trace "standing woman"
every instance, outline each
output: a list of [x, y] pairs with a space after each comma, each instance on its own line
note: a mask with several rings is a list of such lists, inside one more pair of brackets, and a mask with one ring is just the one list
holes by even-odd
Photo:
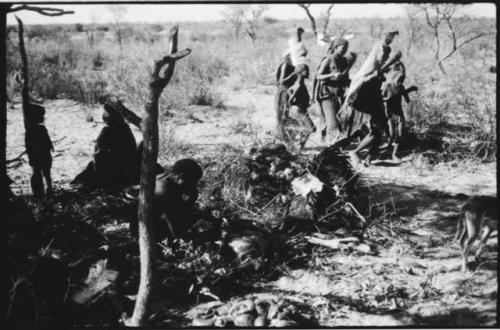
[[341, 38], [336, 38], [329, 43], [328, 54], [322, 61], [319, 67], [316, 75], [317, 83], [315, 90], [315, 97], [319, 104], [321, 116], [321, 136], [323, 142], [334, 143], [337, 137], [338, 127], [336, 116], [344, 100], [344, 94], [350, 82], [349, 75], [349, 70], [354, 63], [356, 57], [354, 53], [349, 53], [349, 57], [345, 57], [348, 47], [348, 40]]
[[367, 58], [353, 79], [347, 92], [346, 99], [339, 112], [338, 117], [342, 133], [347, 137], [339, 142], [340, 146], [344, 146], [350, 142], [352, 138], [359, 135], [363, 132], [367, 134], [359, 144], [355, 150], [350, 153], [351, 158], [355, 167], [360, 161], [359, 154], [363, 149], [368, 148], [369, 153], [366, 159], [365, 165], [370, 165], [372, 159], [378, 155], [381, 137], [383, 132], [387, 132], [387, 119], [385, 113], [385, 109], [381, 91], [381, 87], [383, 78], [382, 74], [387, 67], [401, 58], [401, 52], [389, 57], [391, 50], [390, 45], [398, 31], [388, 32], [383, 40], [375, 44]]
[[277, 130], [278, 134], [282, 139], [286, 139], [286, 135], [284, 130], [284, 126], [287, 119], [289, 115], [289, 110], [290, 106], [289, 101], [287, 90], [293, 85], [296, 79], [296, 75], [294, 74], [295, 68], [291, 62], [290, 54], [291, 53], [287, 52], [284, 57], [278, 68], [277, 72], [276, 72], [277, 92], [275, 99], [275, 107], [277, 126]]
[[299, 140], [300, 148], [304, 147], [310, 135], [316, 131], [316, 128], [308, 113], [308, 109], [310, 105], [310, 96], [304, 81], [309, 77], [309, 67], [304, 64], [299, 64], [295, 69], [296, 81], [288, 90], [290, 105], [290, 117], [297, 122], [297, 128], [299, 132]]

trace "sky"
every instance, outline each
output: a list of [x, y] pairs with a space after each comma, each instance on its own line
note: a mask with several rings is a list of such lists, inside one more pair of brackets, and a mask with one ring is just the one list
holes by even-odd
[[[149, 23], [183, 21], [212, 21], [222, 19], [221, 12], [227, 5], [205, 3], [185, 5], [179, 4], [126, 4], [127, 10], [123, 21], [132, 22], [145, 22]], [[25, 11], [15, 12], [26, 24], [36, 24], [87, 23], [94, 19], [99, 23], [108, 23], [113, 19], [107, 4], [89, 4], [61, 5], [53, 4], [49, 6], [69, 10], [74, 10], [76, 14], [57, 17], [48, 17], [33, 12]], [[334, 4], [331, 18], [374, 17], [386, 18], [405, 15], [404, 5], [400, 3], [376, 4], [377, 3], [363, 4]], [[303, 19], [307, 18], [303, 9], [294, 4], [271, 4], [264, 15], [280, 19], [299, 18]], [[476, 3], [466, 6], [464, 12], [472, 16], [496, 17], [496, 7], [493, 3]], [[327, 8], [329, 4], [312, 4], [311, 11], [315, 16]], [[7, 24], [15, 24], [14, 14], [8, 14]]]

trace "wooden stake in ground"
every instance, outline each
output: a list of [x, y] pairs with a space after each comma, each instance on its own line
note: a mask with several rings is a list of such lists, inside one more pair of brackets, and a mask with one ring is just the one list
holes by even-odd
[[19, 47], [22, 65], [21, 68], [21, 87], [22, 105], [25, 134], [27, 134], [28, 127], [27, 122], [27, 114], [29, 102], [29, 83], [28, 68], [27, 57], [24, 43], [23, 32], [23, 21], [16, 16], [16, 19], [18, 23], [19, 28], [18, 33], [19, 43]]
[[152, 290], [154, 284], [155, 254], [155, 240], [153, 228], [153, 203], [155, 184], [156, 166], [158, 151], [158, 103], [162, 92], [169, 82], [173, 74], [176, 61], [188, 55], [192, 51], [188, 48], [177, 53], [178, 26], [174, 26], [170, 31], [169, 42], [169, 54], [162, 59], [155, 61], [154, 68], [149, 86], [149, 100], [145, 108], [146, 112], [142, 125], [144, 146], [142, 158], [141, 171], [138, 216], [138, 228], [140, 259], [140, 282], [134, 311], [132, 317], [124, 320], [126, 326], [143, 326], [147, 322]]

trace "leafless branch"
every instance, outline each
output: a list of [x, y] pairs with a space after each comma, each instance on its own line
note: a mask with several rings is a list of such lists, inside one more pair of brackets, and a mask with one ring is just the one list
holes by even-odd
[[314, 35], [317, 36], [317, 31], [315, 18], [312, 15], [309, 9], [310, 5], [311, 5], [310, 3], [306, 4], [307, 3], [299, 3], [298, 6], [304, 9], [311, 23], [311, 25]]
[[24, 5], [19, 5], [15, 7], [10, 8], [7, 13], [15, 12], [23, 10], [34, 11], [46, 16], [60, 16], [68, 14], [74, 14], [74, 11], [66, 11], [62, 9], [47, 7], [39, 7], [28, 5], [22, 4]]
[[331, 15], [331, 11], [334, 5], [335, 4], [331, 4], [327, 9], [325, 12], [325, 18], [324, 16], [323, 26], [322, 30], [323, 34], [326, 34], [330, 20]]
[[[177, 53], [178, 31], [178, 26], [174, 26], [169, 33], [170, 37], [169, 54], [162, 58], [161, 60], [155, 61], [153, 76], [153, 84], [161, 90], [163, 90], [170, 80], [172, 76], [175, 66], [175, 62], [180, 59], [190, 54], [191, 49], [187, 48]], [[160, 73], [163, 72], [163, 75]]]
[[454, 46], [450, 52], [438, 61], [441, 63], [450, 57], [459, 49], [469, 43], [475, 40], [488, 35], [492, 35], [496, 33], [497, 32], [489, 32], [485, 33], [480, 33], [474, 36], [463, 41], [457, 45], [454, 44]]

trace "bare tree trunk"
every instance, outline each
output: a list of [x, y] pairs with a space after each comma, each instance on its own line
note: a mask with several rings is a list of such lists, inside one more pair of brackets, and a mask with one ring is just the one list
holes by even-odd
[[434, 35], [436, 46], [435, 52], [434, 56], [436, 60], [439, 60], [440, 50], [440, 44], [439, 33], [437, 28], [435, 28], [434, 31]]
[[315, 37], [317, 37], [317, 31], [316, 22], [314, 17], [311, 13], [309, 9], [309, 8], [311, 4], [300, 4], [299, 2], [298, 6], [302, 8], [303, 8], [311, 23], [311, 27], [313, 31]]
[[325, 12], [324, 20], [322, 30], [322, 32], [325, 36], [327, 33], [328, 26], [330, 21], [331, 11], [334, 5], [335, 4], [331, 4], [327, 9]]
[[7, 97], [6, 86], [6, 55], [7, 57], [6, 48], [6, 14], [11, 5], [9, 4], [0, 4], [0, 42], [2, 43], [0, 47], [0, 139], [1, 143], [0, 148], [1, 156], [0, 162], [1, 166], [0, 181], [0, 188], [5, 193], [2, 193], [1, 210], [0, 209], [1, 214], [5, 214], [6, 200], [6, 194], [4, 190], [7, 186], [6, 159], [6, 137], [7, 115], [7, 110], [6, 101]]
[[[170, 31], [169, 54], [162, 59], [155, 62], [154, 69], [151, 77], [149, 99], [146, 105], [146, 112], [143, 124], [143, 138], [144, 144], [142, 157], [138, 217], [138, 228], [140, 259], [140, 283], [134, 310], [132, 318], [123, 320], [127, 326], [142, 326], [147, 323], [152, 292], [154, 286], [155, 264], [156, 260], [153, 209], [153, 203], [155, 184], [155, 166], [157, 161], [158, 149], [158, 106], [160, 95], [169, 82], [173, 74], [176, 60], [183, 58], [190, 53], [190, 49], [185, 49], [177, 54], [178, 27], [174, 26]], [[163, 71], [163, 78], [159, 75]]]
[[19, 27], [18, 31], [19, 43], [19, 48], [22, 62], [21, 71], [22, 86], [21, 87], [22, 104], [23, 114], [23, 118], [25, 130], [25, 134], [27, 134], [28, 127], [27, 122], [27, 114], [29, 102], [29, 87], [28, 66], [27, 57], [24, 43], [23, 32], [23, 22], [16, 16], [18, 23]]

